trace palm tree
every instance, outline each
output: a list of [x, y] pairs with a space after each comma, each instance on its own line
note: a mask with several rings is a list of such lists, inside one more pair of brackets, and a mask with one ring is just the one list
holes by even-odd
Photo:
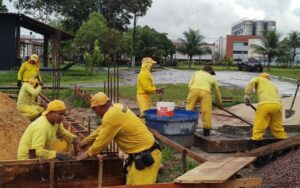
[[178, 49], [177, 50], [183, 54], [188, 55], [189, 57], [189, 68], [191, 67], [191, 63], [193, 56], [198, 55], [209, 53], [209, 50], [205, 47], [203, 47], [204, 43], [203, 42], [204, 36], [200, 34], [199, 30], [188, 29], [190, 30], [183, 33], [184, 37], [185, 38], [179, 38], [179, 40], [182, 44], [182, 46], [178, 47]]
[[262, 43], [261, 45], [257, 44], [254, 44], [250, 46], [250, 47], [254, 48], [255, 52], [259, 54], [266, 55], [268, 60], [267, 68], [270, 70], [270, 64], [273, 59], [274, 58], [280, 54], [280, 43], [279, 39], [281, 35], [274, 30], [270, 30], [272, 31], [267, 31], [263, 33]]
[[290, 61], [290, 65], [291, 67], [293, 62], [294, 64], [296, 53], [296, 48], [300, 46], [300, 32], [295, 31], [291, 31], [286, 38], [285, 41], [286, 44], [291, 51], [290, 54], [291, 52]]

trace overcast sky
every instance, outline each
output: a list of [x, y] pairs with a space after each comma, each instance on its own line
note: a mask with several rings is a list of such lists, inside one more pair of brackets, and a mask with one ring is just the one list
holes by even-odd
[[[213, 42], [220, 36], [224, 36], [231, 33], [231, 25], [244, 18], [257, 19], [276, 20], [276, 29], [284, 35], [292, 30], [296, 30], [300, 31], [300, 0], [153, 0], [152, 8], [150, 8], [145, 16], [138, 19], [138, 25], [147, 25], [155, 29], [159, 32], [167, 32], [170, 39], [175, 39], [182, 37], [182, 33], [190, 28], [195, 29], [199, 29], [201, 34], [205, 36], [207, 42]], [[16, 11], [9, 2], [9, 0], [4, 0], [4, 4], [12, 11]]]

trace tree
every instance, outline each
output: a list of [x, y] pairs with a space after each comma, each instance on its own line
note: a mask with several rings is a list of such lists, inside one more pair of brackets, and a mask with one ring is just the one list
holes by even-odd
[[127, 0], [129, 1], [125, 1], [126, 8], [129, 12], [129, 13], [133, 14], [133, 20], [134, 18], [133, 24], [132, 41], [132, 67], [136, 66], [135, 65], [135, 51], [136, 37], [136, 33], [137, 17], [140, 17], [145, 15], [147, 11], [148, 8], [151, 7], [152, 3], [152, 0]]
[[296, 52], [296, 48], [300, 46], [300, 33], [296, 31], [291, 31], [285, 39], [285, 43], [289, 49], [290, 51], [290, 66], [295, 63]]
[[262, 43], [261, 45], [257, 44], [254, 44], [249, 47], [254, 48], [254, 51], [259, 54], [266, 55], [268, 60], [267, 68], [270, 70], [270, 65], [272, 61], [276, 56], [280, 55], [280, 42], [279, 37], [280, 39], [280, 34], [275, 31], [277, 30], [273, 30], [271, 31], [267, 31], [263, 33]]
[[[40, 1], [32, 0], [9, 0], [14, 2], [16, 8], [20, 10], [21, 12], [32, 15], [34, 17], [47, 23], [54, 16], [62, 21], [64, 27], [67, 31], [76, 32], [81, 25], [88, 17], [92, 12], [96, 11], [102, 14], [105, 18], [109, 27], [124, 31], [129, 23], [130, 25], [130, 20], [132, 17], [132, 7], [127, 5], [133, 5], [136, 0], [129, 0], [125, 1], [119, 0], [58, 0], [38, 0]], [[137, 6], [137, 12], [144, 12], [143, 6]], [[148, 2], [150, 0], [141, 0], [138, 3]]]
[[188, 29], [190, 30], [183, 33], [184, 38], [179, 38], [179, 40], [182, 44], [177, 50], [183, 54], [187, 54], [189, 57], [189, 62], [188, 60], [189, 67], [190, 69], [193, 56], [198, 55], [200, 55], [208, 53], [209, 51], [206, 47], [202, 46], [204, 45], [203, 40], [204, 40], [204, 36], [200, 34], [199, 30]]
[[7, 12], [8, 11], [6, 6], [4, 5], [2, 0], [0, 0], [0, 12]]
[[[142, 27], [137, 27], [136, 46], [136, 59], [140, 60], [144, 57], [152, 57], [156, 60], [160, 62], [164, 61], [170, 54], [174, 51], [174, 47], [171, 41], [167, 38], [167, 34], [165, 33], [160, 33], [155, 30], [155, 29], [149, 27], [149, 26], [146, 26]], [[173, 47], [173, 51], [172, 50]]]
[[[108, 33], [108, 29], [106, 25], [107, 23], [104, 17], [100, 14], [96, 12], [93, 12], [89, 17], [86, 22], [84, 22], [80, 28], [78, 30], [75, 37], [75, 42], [77, 46], [78, 49], [82, 49], [84, 51], [90, 51], [94, 45], [94, 41], [97, 40], [102, 44], [105, 43], [105, 39], [107, 38], [106, 34]], [[104, 50], [106, 49], [101, 49]]]
[[94, 47], [92, 53], [90, 54], [89, 52], [85, 52], [84, 57], [85, 62], [86, 60], [85, 68], [86, 66], [86, 71], [88, 75], [92, 76], [94, 68], [96, 65], [100, 64], [101, 60], [103, 60], [104, 59], [102, 54], [101, 53], [98, 40], [97, 39], [94, 43]]

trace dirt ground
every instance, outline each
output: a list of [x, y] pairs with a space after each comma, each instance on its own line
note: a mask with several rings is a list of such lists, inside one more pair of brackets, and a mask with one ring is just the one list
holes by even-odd
[[16, 102], [8, 97], [8, 96], [0, 92], [0, 147], [1, 149], [0, 160], [12, 160], [16, 159], [18, 145], [21, 137], [23, 133], [26, 128], [30, 123], [30, 121], [26, 118], [21, 115], [16, 109]]

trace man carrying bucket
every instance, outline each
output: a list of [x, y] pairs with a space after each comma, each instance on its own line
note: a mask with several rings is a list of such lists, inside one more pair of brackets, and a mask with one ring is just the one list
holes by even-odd
[[215, 89], [214, 90], [215, 97], [219, 106], [222, 106], [222, 102], [218, 84], [218, 81], [212, 76], [216, 74], [215, 73], [213, 69], [210, 65], [204, 65], [203, 70], [197, 71], [193, 74], [191, 79], [189, 83], [189, 93], [187, 99], [186, 110], [194, 110], [194, 107], [197, 102], [201, 103], [200, 104], [201, 118], [202, 118], [203, 126], [203, 135], [205, 136], [209, 136], [210, 134], [210, 130], [212, 127], [212, 105], [211, 88]]
[[157, 63], [150, 57], [146, 57], [142, 59], [142, 63], [140, 73], [138, 74], [137, 81], [137, 102], [139, 107], [140, 113], [140, 117], [144, 117], [144, 111], [148, 110], [152, 106], [151, 95], [152, 94], [154, 93], [161, 94], [163, 93], [163, 88], [159, 89], [157, 89], [154, 85], [153, 81], [153, 77], [151, 74], [151, 69], [153, 65]]

